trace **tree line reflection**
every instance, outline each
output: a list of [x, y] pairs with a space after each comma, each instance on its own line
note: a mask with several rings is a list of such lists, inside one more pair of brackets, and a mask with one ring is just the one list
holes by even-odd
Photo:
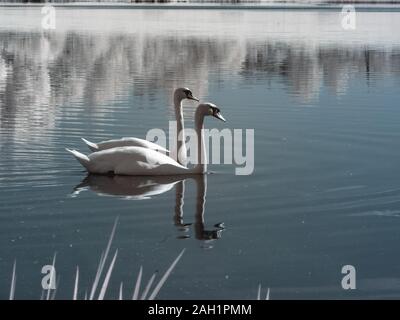
[[400, 70], [400, 50], [357, 46], [308, 46], [306, 42], [264, 41], [260, 40], [236, 41], [232, 39], [193, 37], [181, 38], [170, 36], [108, 34], [104, 35], [70, 33], [1, 32], [0, 40], [0, 126], [17, 130], [19, 126], [27, 130], [31, 127], [52, 128], [58, 111], [57, 106], [78, 103], [85, 108], [100, 108], [96, 111], [101, 117], [102, 111], [100, 106], [114, 101], [127, 99], [130, 95], [151, 97], [160, 91], [168, 96], [177, 85], [186, 84], [201, 96], [206, 94], [210, 77], [221, 85], [233, 75], [248, 83], [266, 79], [277, 80], [283, 83], [289, 93], [306, 102], [317, 97], [322, 87], [326, 87], [336, 95], [345, 94], [350, 82], [354, 77], [372, 86], [376, 78], [393, 74], [398, 77]]

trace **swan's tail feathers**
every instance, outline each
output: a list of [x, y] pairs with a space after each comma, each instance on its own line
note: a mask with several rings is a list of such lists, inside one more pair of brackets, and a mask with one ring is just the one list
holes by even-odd
[[165, 154], [169, 154], [171, 152], [169, 150], [160, 146], [159, 146], [157, 150], [155, 151], [161, 152]]
[[83, 166], [87, 169], [89, 170], [90, 159], [85, 155], [75, 150], [71, 150], [67, 148], [66, 151], [70, 152], [81, 164]]
[[94, 152], [99, 151], [99, 148], [97, 144], [89, 141], [83, 138], [81, 138], [84, 143], [88, 146], [90, 150]]

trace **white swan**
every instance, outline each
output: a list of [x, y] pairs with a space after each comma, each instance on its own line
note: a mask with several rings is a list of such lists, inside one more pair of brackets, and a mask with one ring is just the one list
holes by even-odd
[[[174, 92], [174, 96], [175, 116], [177, 124], [177, 143], [176, 147], [179, 153], [174, 150], [173, 154], [179, 163], [184, 164], [186, 163], [186, 151], [184, 135], [184, 122], [182, 108], [182, 101], [185, 99], [199, 101], [198, 98], [194, 97], [192, 91], [187, 88], [177, 88]], [[143, 139], [132, 137], [124, 137], [126, 138], [109, 140], [96, 143], [91, 142], [83, 138], [81, 138], [89, 148], [93, 152], [114, 148], [116, 147], [133, 146], [141, 147], [150, 149], [165, 153], [170, 151], [155, 143]]]
[[192, 168], [188, 168], [183, 166], [169, 156], [151, 149], [147, 149], [142, 147], [118, 147], [93, 153], [87, 156], [75, 150], [65, 149], [69, 152], [72, 153], [75, 157], [86, 169], [89, 173], [106, 174], [110, 173], [124, 175], [165, 175], [188, 174], [201, 174], [205, 173], [207, 169], [203, 131], [204, 116], [213, 116], [223, 121], [226, 121], [221, 114], [219, 108], [211, 103], [205, 103], [199, 105], [196, 110], [195, 117], [195, 130], [197, 134], [198, 144], [198, 163]]

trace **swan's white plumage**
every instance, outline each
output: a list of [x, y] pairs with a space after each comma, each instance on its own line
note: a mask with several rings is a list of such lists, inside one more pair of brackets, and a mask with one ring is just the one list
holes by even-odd
[[151, 176], [168, 175], [193, 174], [204, 174], [207, 168], [206, 154], [203, 131], [204, 116], [212, 116], [223, 121], [225, 121], [218, 108], [212, 103], [198, 104], [195, 115], [195, 129], [198, 141], [197, 146], [197, 151], [198, 161], [195, 167], [189, 169], [163, 153], [148, 148], [138, 147], [118, 147], [95, 152], [87, 156], [75, 150], [65, 149], [73, 155], [90, 173], [103, 174], [111, 173], [119, 175], [131, 175], [142, 176], [147, 175]]
[[184, 167], [168, 156], [154, 150], [138, 147], [118, 147], [116, 148], [108, 149], [93, 153], [87, 156], [75, 150], [66, 150], [74, 155], [77, 160], [91, 173], [104, 174], [110, 173], [122, 175], [160, 175], [183, 174], [188, 173], [188, 168]]
[[89, 164], [90, 163], [90, 159], [85, 155], [75, 150], [73, 150], [66, 148], [66, 152], [67, 151], [74, 155], [74, 156], [81, 164], [83, 166], [86, 168]]
[[157, 144], [143, 139], [131, 137], [125, 137], [127, 138], [118, 139], [103, 141], [98, 143], [94, 143], [87, 140], [83, 138], [81, 138], [89, 148], [92, 152], [96, 152], [117, 147], [129, 146], [133, 146], [146, 148], [160, 152], [165, 153], [169, 153], [169, 150]]
[[[98, 143], [94, 143], [83, 138], [81, 138], [93, 153], [94, 152], [100, 151], [117, 147], [129, 146], [133, 146], [146, 148], [166, 154], [170, 152], [164, 147], [152, 142], [143, 139], [132, 137], [128, 137], [126, 138], [109, 140], [100, 142]], [[181, 133], [184, 138], [184, 121], [182, 107], [182, 100], [187, 99], [199, 101], [198, 99], [194, 97], [190, 89], [186, 88], [177, 88], [174, 92], [174, 96], [175, 118], [177, 126], [177, 132], [181, 132]], [[176, 160], [182, 164], [186, 164], [186, 160], [187, 158], [185, 144], [181, 139], [177, 139], [178, 156]]]

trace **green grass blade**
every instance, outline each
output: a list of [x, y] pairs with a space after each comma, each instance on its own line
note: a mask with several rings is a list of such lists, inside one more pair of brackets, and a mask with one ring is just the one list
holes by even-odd
[[11, 284], [9, 299], [10, 300], [14, 300], [15, 293], [16, 279], [16, 261], [15, 259], [13, 266], [13, 270]]
[[154, 273], [148, 282], [142, 295], [140, 299], [143, 300], [145, 300], [148, 293], [152, 284], [154, 281], [156, 274], [157, 273]]
[[111, 275], [112, 271], [114, 267], [115, 262], [118, 252], [118, 250], [117, 249], [112, 260], [110, 264], [109, 268], [107, 272], [99, 295], [98, 300], [103, 300], [106, 292]]
[[77, 266], [76, 270], [76, 274], [74, 287], [73, 300], [77, 300], [78, 292], [79, 275], [79, 267]]
[[171, 265], [160, 280], [149, 297], [148, 299], [150, 300], [154, 300], [157, 295], [165, 282], [168, 278], [170, 274], [173, 270], [185, 251], [185, 249], [183, 249], [176, 259], [175, 259]]
[[116, 228], [119, 219], [118, 216], [115, 220], [113, 228], [111, 232], [109, 240], [105, 251], [104, 254], [100, 260], [99, 266], [96, 275], [91, 291], [89, 300], [90, 299], [91, 301], [94, 297], [100, 279], [103, 271], [104, 266], [108, 256], [111, 245], [112, 242], [114, 237]]
[[143, 269], [141, 265], [139, 272], [136, 283], [133, 295], [132, 300], [138, 300], [139, 292], [142, 276]]
[[51, 285], [53, 282], [54, 272], [55, 268], [55, 264], [56, 260], [57, 252], [55, 252], [53, 258], [52, 264], [52, 268], [50, 274], [50, 285], [47, 291], [47, 293], [46, 300], [50, 300], [50, 297]]
[[123, 300], [123, 282], [121, 282], [119, 292], [119, 300]]

